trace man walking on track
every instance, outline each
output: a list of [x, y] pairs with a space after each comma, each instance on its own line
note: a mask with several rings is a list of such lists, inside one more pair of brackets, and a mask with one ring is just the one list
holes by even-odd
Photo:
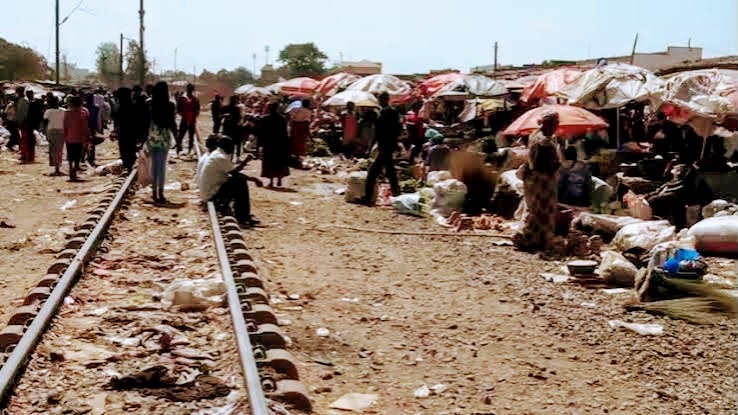
[[195, 85], [188, 84], [186, 88], [186, 94], [180, 97], [177, 103], [177, 111], [181, 118], [179, 129], [176, 141], [176, 145], [177, 155], [183, 151], [182, 143], [185, 133], [189, 133], [188, 154], [192, 154], [194, 147], [194, 140], [197, 118], [200, 112], [200, 104], [199, 100], [194, 94]]
[[[376, 132], [374, 141], [376, 142], [378, 149], [378, 155], [372, 163], [368, 170], [363, 204], [372, 205], [376, 181], [381, 171], [384, 170], [385, 176], [389, 181], [393, 195], [396, 196], [400, 194], [400, 190], [394, 164], [393, 154], [397, 150], [398, 142], [398, 138], [401, 132], [402, 128], [398, 111], [389, 105], [389, 94], [383, 91], [378, 97], [381, 108], [380, 114], [376, 122]], [[371, 143], [370, 149], [375, 144]]]

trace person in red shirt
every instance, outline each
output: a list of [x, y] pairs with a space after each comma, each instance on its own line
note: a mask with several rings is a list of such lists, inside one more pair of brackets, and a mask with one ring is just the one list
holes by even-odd
[[178, 100], [177, 105], [177, 111], [181, 118], [179, 129], [176, 141], [176, 150], [178, 155], [183, 151], [182, 143], [185, 133], [189, 133], [188, 154], [192, 154], [194, 147], [194, 140], [197, 118], [200, 112], [200, 104], [199, 100], [194, 94], [195, 86], [189, 83], [186, 88], [186, 94], [181, 96]]
[[82, 107], [82, 99], [78, 96], [73, 96], [70, 101], [70, 108], [64, 114], [63, 128], [64, 130], [64, 137], [70, 169], [69, 171], [70, 181], [78, 181], [77, 172], [80, 167], [84, 145], [90, 141], [89, 118], [89, 114], [88, 110]]

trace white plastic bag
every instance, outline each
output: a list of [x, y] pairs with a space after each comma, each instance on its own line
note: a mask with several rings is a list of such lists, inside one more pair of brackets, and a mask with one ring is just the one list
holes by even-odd
[[616, 328], [620, 327], [628, 329], [637, 333], [641, 335], [663, 335], [663, 326], [656, 324], [651, 324], [631, 323], [625, 322], [621, 320], [609, 320], [608, 325], [612, 328]]
[[625, 287], [633, 287], [636, 275], [638, 270], [634, 265], [619, 253], [614, 251], [606, 251], [601, 254], [602, 261], [597, 271], [601, 278], [612, 284]]
[[[361, 202], [365, 195], [365, 188], [367, 176], [367, 171], [359, 171], [357, 172], [351, 172], [348, 176], [346, 182], [347, 187], [345, 194], [345, 201], [351, 203], [356, 203]], [[378, 193], [376, 185], [375, 187], [373, 202], [376, 202], [376, 198]]]
[[176, 280], [169, 284], [161, 296], [163, 305], [167, 308], [176, 306], [193, 308], [208, 307], [221, 307], [225, 302], [226, 287], [223, 281], [218, 279], [194, 279], [192, 280]]
[[721, 199], [717, 199], [702, 208], [702, 217], [707, 218], [718, 216], [718, 212], [719, 213], [727, 211], [733, 215], [738, 208], [736, 205]]
[[621, 228], [617, 233], [611, 243], [619, 251], [624, 252], [636, 248], [640, 248], [646, 251], [650, 251], [655, 245], [665, 242], [674, 240], [676, 228], [664, 219], [657, 221], [647, 221], [629, 224]]
[[444, 170], [434, 171], [428, 173], [426, 182], [428, 186], [433, 186], [438, 183], [445, 180], [451, 179], [453, 178], [452, 174], [448, 171]]
[[718, 216], [705, 219], [692, 226], [688, 231], [688, 235], [695, 237], [696, 243], [696, 249], [701, 253], [706, 254], [729, 255], [735, 255], [738, 251], [738, 215], [731, 215], [729, 216]]
[[523, 180], [517, 177], [517, 170], [509, 170], [500, 174], [497, 185], [499, 188], [503, 188], [507, 187], [515, 191], [518, 196], [523, 197], [524, 193], [524, 185]]
[[643, 195], [638, 195], [631, 191], [630, 191], [622, 198], [628, 207], [631, 216], [635, 218], [646, 220], [650, 220], [652, 216], [652, 210], [650, 206]]
[[466, 197], [467, 189], [464, 183], [455, 179], [450, 179], [439, 182], [434, 187], [435, 195], [434, 206], [443, 211], [448, 212], [455, 209], [462, 209]]
[[398, 213], [419, 216], [423, 215], [422, 211], [421, 198], [420, 193], [415, 192], [417, 193], [403, 194], [396, 197], [391, 197], [392, 206], [396, 209]]

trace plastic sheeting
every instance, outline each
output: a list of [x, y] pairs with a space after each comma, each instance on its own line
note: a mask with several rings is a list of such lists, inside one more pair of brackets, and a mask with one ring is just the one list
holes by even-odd
[[527, 135], [539, 129], [539, 120], [542, 115], [551, 112], [556, 112], [559, 116], [559, 126], [555, 134], [560, 137], [573, 136], [583, 134], [589, 129], [605, 128], [609, 125], [603, 120], [585, 109], [578, 107], [562, 105], [544, 105], [544, 106], [529, 110], [513, 122], [507, 129], [503, 131], [503, 135]]
[[630, 65], [617, 63], [603, 66], [586, 71], [568, 86], [555, 94], [561, 98], [566, 99], [569, 105], [579, 105], [591, 109], [617, 108], [634, 101], [641, 101], [650, 100], [659, 94], [663, 81], [647, 69]]
[[561, 91], [578, 79], [582, 75], [582, 71], [566, 68], [561, 68], [544, 73], [537, 77], [534, 82], [525, 88], [521, 96], [522, 102], [527, 102], [552, 96]]
[[738, 70], [707, 69], [683, 72], [668, 77], [659, 89], [656, 98], [652, 103], [654, 109], [662, 109], [669, 117], [673, 121], [680, 124], [689, 123], [699, 135], [706, 137], [713, 134], [716, 124], [720, 123], [729, 116], [735, 117], [738, 110]]
[[497, 99], [478, 99], [466, 100], [464, 108], [462, 112], [459, 116], [459, 120], [462, 122], [468, 122], [473, 120], [482, 114], [488, 112], [494, 112], [506, 108], [505, 100], [501, 98]]
[[358, 80], [347, 87], [345, 91], [362, 91], [374, 94], [378, 94], [382, 92], [387, 92], [394, 101], [405, 99], [411, 95], [412, 91], [412, 87], [410, 83], [402, 80], [392, 75], [386, 74], [378, 74], [364, 77]]
[[326, 96], [332, 96], [339, 92], [339, 90], [344, 89], [354, 82], [361, 78], [359, 75], [342, 72], [328, 76], [320, 81], [315, 90], [315, 94]]
[[503, 95], [509, 93], [504, 82], [492, 79], [482, 75], [464, 75], [463, 77], [446, 85], [433, 95], [434, 98], [441, 98], [448, 93], [455, 95], [459, 92], [463, 92], [470, 96], [491, 97]]
[[347, 91], [349, 90], [338, 93], [327, 99], [322, 105], [325, 107], [345, 107], [348, 102], [353, 102], [358, 107], [380, 107], [377, 99], [372, 93], [361, 91]]

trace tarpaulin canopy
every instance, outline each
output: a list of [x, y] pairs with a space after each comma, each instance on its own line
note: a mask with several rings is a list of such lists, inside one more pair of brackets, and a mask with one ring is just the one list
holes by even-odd
[[433, 95], [434, 98], [441, 98], [447, 93], [465, 92], [468, 96], [491, 97], [507, 94], [508, 90], [503, 82], [486, 77], [482, 75], [463, 75], [461, 78], [446, 85]]
[[283, 82], [276, 82], [265, 87], [265, 89], [266, 89], [273, 94], [279, 94], [282, 86], [283, 84]]
[[561, 98], [565, 99], [569, 105], [578, 105], [593, 109], [617, 108], [635, 101], [643, 101], [652, 99], [664, 82], [647, 69], [631, 65], [618, 63], [601, 66], [584, 72], [573, 82], [556, 93]]
[[298, 77], [286, 81], [282, 83], [279, 89], [279, 93], [285, 95], [291, 95], [307, 97], [312, 96], [315, 92], [319, 82], [309, 77]]
[[356, 81], [347, 87], [345, 91], [362, 91], [374, 94], [378, 94], [382, 92], [387, 92], [393, 102], [402, 101], [411, 95], [412, 91], [412, 87], [410, 83], [402, 80], [392, 75], [386, 74], [377, 74], [364, 77]]
[[672, 121], [682, 124], [689, 123], [699, 135], [706, 137], [712, 134], [715, 127], [729, 117], [735, 117], [738, 110], [738, 70], [705, 69], [678, 73], [667, 78], [659, 90], [656, 98], [652, 103], [654, 109], [662, 109]]
[[462, 78], [465, 76], [459, 73], [451, 72], [453, 73], [447, 73], [434, 76], [425, 80], [420, 83], [418, 88], [422, 96], [426, 97], [431, 96], [447, 85]]
[[504, 110], [506, 106], [504, 98], [496, 98], [492, 99], [476, 99], [466, 100], [464, 108], [462, 112], [459, 116], [459, 120], [462, 122], [468, 122], [473, 120], [484, 113], [494, 112], [500, 110]]
[[353, 102], [358, 107], [380, 107], [377, 99], [372, 93], [361, 91], [346, 91], [340, 92], [324, 101], [322, 105], [326, 107], [345, 107], [348, 102]]
[[532, 133], [540, 128], [539, 121], [540, 117], [545, 114], [550, 112], [554, 112], [558, 113], [559, 119], [559, 126], [555, 134], [562, 137], [581, 135], [586, 133], [588, 129], [595, 129], [604, 128], [608, 126], [606, 122], [594, 114], [583, 108], [565, 105], [545, 105], [526, 112], [512, 123], [508, 128], [503, 131], [502, 135], [526, 135]]
[[349, 73], [341, 72], [328, 76], [320, 81], [315, 90], [316, 94], [324, 96], [331, 96], [336, 94], [341, 89], [345, 88], [362, 77]]
[[582, 73], [581, 71], [568, 68], [559, 68], [540, 75], [530, 84], [525, 88], [521, 96], [522, 102], [527, 102], [548, 97], [553, 96], [558, 92], [564, 89], [578, 78]]

